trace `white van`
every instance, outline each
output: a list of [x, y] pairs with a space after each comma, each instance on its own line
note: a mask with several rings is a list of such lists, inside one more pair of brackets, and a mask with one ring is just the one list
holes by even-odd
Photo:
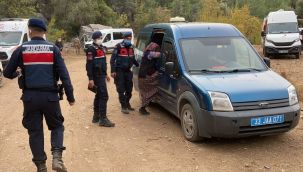
[[[103, 36], [102, 44], [105, 48], [107, 52], [108, 51], [113, 50], [115, 46], [119, 43], [123, 41], [123, 34], [126, 32], [131, 32], [133, 36], [132, 38], [132, 42], [134, 45], [134, 39], [133, 30], [130, 28], [117, 28], [115, 29], [103, 29], [99, 31], [101, 31]], [[87, 48], [88, 46], [92, 44], [92, 40], [88, 42], [87, 41], [85, 47]]]
[[301, 48], [300, 33], [298, 27], [298, 23], [297, 16], [294, 11], [288, 11], [281, 10], [274, 12], [270, 12], [264, 20], [263, 25], [262, 37], [263, 53], [266, 57], [275, 55], [284, 54], [288, 54], [295, 55], [298, 59], [301, 52]]
[[12, 54], [15, 49], [24, 42], [26, 42], [30, 39], [28, 33], [28, 19], [12, 18], [6, 18], [1, 20], [0, 21], [0, 62], [1, 60], [3, 65], [6, 65], [11, 57]]

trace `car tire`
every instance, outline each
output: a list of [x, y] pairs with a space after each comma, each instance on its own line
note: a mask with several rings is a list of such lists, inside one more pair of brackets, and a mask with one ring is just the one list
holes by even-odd
[[267, 48], [263, 47], [263, 53], [264, 57], [268, 57], [269, 59], [269, 56], [267, 52], [266, 54], [266, 49]]
[[300, 53], [296, 53], [298, 54], [295, 54], [296, 59], [299, 59], [300, 57]]
[[193, 142], [200, 141], [201, 139], [201, 137], [199, 135], [199, 130], [197, 122], [197, 117], [192, 106], [190, 104], [186, 104], [182, 107], [181, 114], [181, 124], [183, 133], [185, 138], [190, 141]]

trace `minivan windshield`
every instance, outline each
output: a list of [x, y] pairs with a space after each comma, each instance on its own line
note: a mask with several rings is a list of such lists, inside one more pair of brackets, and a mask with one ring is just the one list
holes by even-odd
[[201, 38], [181, 39], [181, 45], [183, 54], [185, 62], [189, 71], [192, 72], [240, 72], [263, 71], [268, 69], [264, 64], [261, 59], [246, 40], [241, 37], [211, 37], [209, 38]]
[[298, 24], [295, 22], [291, 22], [287, 23], [269, 23], [268, 26], [268, 32], [269, 34], [273, 34], [290, 33], [297, 33], [299, 32], [298, 28]]
[[14, 46], [19, 44], [21, 39], [22, 33], [23, 32], [0, 32], [0, 46]]

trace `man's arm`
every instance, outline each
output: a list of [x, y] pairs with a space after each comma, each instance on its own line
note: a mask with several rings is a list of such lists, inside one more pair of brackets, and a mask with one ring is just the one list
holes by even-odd
[[86, 52], [86, 67], [87, 75], [89, 80], [93, 80], [93, 63], [94, 53], [94, 49], [91, 48], [93, 47], [89, 47]]
[[18, 67], [22, 67], [20, 65], [21, 63], [20, 62], [22, 57], [21, 50], [22, 50], [21, 46], [19, 47], [14, 51], [8, 64], [4, 70], [3, 73], [4, 77], [11, 79], [12, 79], [16, 78], [19, 74], [16, 71]]
[[55, 67], [56, 71], [57, 72], [65, 90], [66, 95], [69, 102], [75, 102], [75, 100], [73, 92], [73, 88], [68, 71], [65, 64], [64, 59], [62, 57], [60, 52], [58, 48], [54, 46], [55, 50], [54, 48]]
[[112, 54], [110, 62], [111, 68], [111, 73], [115, 73], [116, 71], [116, 62], [118, 50], [118, 46], [115, 46], [114, 50]]

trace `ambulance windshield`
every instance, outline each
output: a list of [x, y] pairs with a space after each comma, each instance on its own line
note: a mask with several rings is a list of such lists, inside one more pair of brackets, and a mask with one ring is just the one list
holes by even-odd
[[14, 46], [19, 45], [22, 33], [23, 32], [0, 32], [0, 46]]

